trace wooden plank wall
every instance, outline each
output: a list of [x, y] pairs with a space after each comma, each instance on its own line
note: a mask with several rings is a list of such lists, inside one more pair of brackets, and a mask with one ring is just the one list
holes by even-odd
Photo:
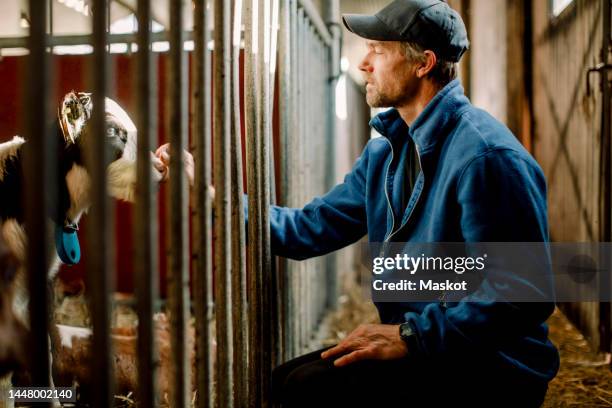
[[[593, 76], [593, 93], [587, 98], [585, 77], [587, 69], [598, 62], [602, 41], [601, 0], [577, 0], [557, 18], [551, 19], [547, 1], [532, 1], [533, 29], [533, 105], [534, 121], [533, 154], [542, 166], [548, 180], [549, 216], [551, 239], [557, 241], [574, 242], [597, 241], [601, 239], [599, 229], [599, 188], [601, 97], [598, 85], [599, 78]], [[598, 331], [599, 319], [599, 303], [573, 303], [561, 305], [565, 312], [590, 340], [595, 347], [601, 346]]]

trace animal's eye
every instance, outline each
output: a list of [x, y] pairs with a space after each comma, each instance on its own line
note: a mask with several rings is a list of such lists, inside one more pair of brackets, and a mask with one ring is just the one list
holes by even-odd
[[123, 130], [119, 130], [118, 133], [120, 139], [124, 144], [127, 143], [127, 139], [128, 139], [127, 135], [127, 131]]
[[116, 135], [116, 129], [112, 127], [108, 127], [107, 130], [107, 136], [110, 137], [115, 137]]

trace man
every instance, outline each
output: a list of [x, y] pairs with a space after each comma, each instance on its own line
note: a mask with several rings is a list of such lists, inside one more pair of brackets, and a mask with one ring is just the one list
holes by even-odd
[[[505, 126], [469, 103], [456, 77], [457, 63], [469, 45], [462, 18], [444, 2], [433, 0], [396, 0], [374, 16], [343, 15], [344, 24], [351, 32], [366, 39], [367, 53], [359, 67], [365, 78], [368, 104], [372, 107], [394, 107], [372, 119], [371, 124], [383, 137], [370, 141], [344, 182], [300, 210], [271, 207], [271, 234], [275, 254], [300, 259], [323, 254], [353, 243], [367, 233], [370, 242], [396, 241], [413, 242], [544, 242], [548, 240], [545, 179], [539, 166]], [[545, 321], [553, 310], [553, 303], [515, 303], [497, 302], [415, 303], [377, 303], [381, 324], [360, 326], [335, 347], [298, 358], [278, 367], [273, 374], [274, 397], [287, 407], [356, 406], [503, 406], [526, 407], [541, 405], [549, 382], [557, 373], [560, 357], [547, 336]]]
[[[374, 16], [344, 15], [344, 23], [351, 32], [366, 39], [367, 53], [359, 67], [366, 81], [367, 103], [373, 107], [393, 107], [370, 121], [382, 137], [371, 140], [342, 184], [300, 209], [270, 207], [272, 245], [274, 254], [300, 260], [321, 255], [351, 244], [367, 234], [370, 242], [548, 242], [545, 178], [539, 166], [506, 127], [485, 112], [471, 105], [456, 77], [457, 63], [469, 45], [463, 20], [446, 3], [436, 0], [396, 0]], [[285, 407], [487, 406], [535, 407], [541, 405], [549, 382], [557, 373], [559, 362], [558, 352], [548, 339], [545, 321], [555, 307], [551, 302], [511, 303], [498, 294], [498, 301], [377, 303], [381, 324], [361, 325], [335, 347], [301, 356], [278, 367], [273, 374], [273, 397]]]

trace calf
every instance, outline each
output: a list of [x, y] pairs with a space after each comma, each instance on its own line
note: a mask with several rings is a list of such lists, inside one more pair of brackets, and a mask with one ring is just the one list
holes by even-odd
[[22, 369], [26, 365], [24, 345], [27, 340], [27, 332], [25, 327], [22, 322], [18, 319], [13, 311], [12, 304], [12, 295], [10, 287], [19, 266], [17, 259], [8, 249], [0, 236], [0, 292], [2, 295], [0, 297], [0, 392], [4, 393], [11, 384], [11, 373]]
[[[49, 217], [48, 224], [49, 238], [55, 238], [55, 246], [51, 258], [47, 260], [49, 280], [54, 277], [61, 262], [71, 264], [78, 263], [80, 256], [77, 234], [79, 220], [90, 205], [90, 179], [84, 164], [84, 145], [94, 137], [90, 122], [93, 107], [90, 94], [71, 92], [64, 96], [58, 111], [58, 116], [52, 126], [52, 137], [57, 137], [58, 147], [56, 152], [58, 167], [56, 182], [57, 211]], [[0, 225], [0, 234], [20, 265], [25, 265], [26, 249], [27, 244], [24, 226], [23, 176], [24, 172], [23, 147], [27, 141], [16, 135], [11, 141], [0, 144]], [[136, 186], [136, 153], [137, 133], [135, 125], [125, 111], [113, 100], [106, 98], [105, 110], [106, 124], [106, 140], [112, 151], [112, 160], [107, 169], [108, 191], [114, 198], [133, 202]], [[22, 324], [27, 325], [28, 321], [27, 314], [28, 298], [25, 268], [19, 267], [7, 287], [2, 289], [1, 297], [10, 292], [12, 296], [12, 309]], [[156, 168], [159, 160], [151, 154], [153, 178], [159, 182], [163, 176]]]

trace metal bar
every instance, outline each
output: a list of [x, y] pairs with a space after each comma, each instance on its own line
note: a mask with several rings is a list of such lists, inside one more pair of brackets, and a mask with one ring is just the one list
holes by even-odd
[[332, 40], [330, 33], [328, 29], [311, 0], [298, 0], [300, 6], [304, 11], [308, 19], [312, 23], [318, 34], [327, 46], [331, 46]]
[[[47, 46], [52, 46], [93, 45], [92, 36], [87, 33], [82, 35], [56, 35], [50, 36], [47, 42]], [[0, 39], [0, 48], [28, 48], [28, 37], [4, 37]], [[108, 40], [107, 44], [124, 43], [138, 43], [137, 34], [133, 33], [127, 34], [111, 34], [107, 36]], [[164, 31], [151, 34], [151, 42], [170, 41], [170, 31]], [[189, 41], [193, 39], [194, 33], [187, 30], [184, 34], [184, 41]], [[39, 7], [38, 2], [36, 7]]]
[[47, 260], [53, 256], [52, 245], [46, 230], [48, 211], [54, 203], [50, 198], [55, 189], [56, 178], [50, 176], [55, 173], [56, 165], [53, 154], [45, 154], [56, 151], [56, 139], [52, 137], [46, 121], [32, 119], [53, 117], [50, 109], [49, 70], [51, 66], [46, 49], [46, 35], [47, 9], [45, 5], [41, 6], [37, 0], [30, 0], [29, 9], [38, 11], [31, 14], [30, 31], [27, 45], [30, 51], [27, 68], [28, 72], [21, 87], [25, 90], [21, 121], [25, 128], [27, 142], [24, 147], [25, 171], [25, 191], [28, 198], [25, 202], [26, 233], [28, 242], [26, 262], [29, 294], [29, 316], [30, 326], [29, 349], [29, 369], [32, 376], [32, 384], [38, 386], [48, 386], [51, 372], [50, 366], [48, 337], [49, 321], [47, 274]]
[[184, 41], [183, 24], [184, 1], [180, 0], [173, 0], [169, 2], [170, 24], [170, 41], [169, 60], [170, 72], [169, 81], [170, 139], [170, 183], [168, 191], [169, 211], [168, 215], [170, 236], [169, 244], [170, 266], [167, 280], [171, 328], [171, 351], [170, 361], [172, 385], [170, 389], [170, 405], [174, 407], [185, 407], [191, 400], [190, 362], [190, 355], [187, 344], [188, 315], [189, 311], [188, 232], [187, 226], [188, 214], [188, 194], [186, 178], [184, 172], [184, 159], [183, 155], [187, 141], [187, 110], [186, 97], [187, 85], [186, 81], [187, 75], [186, 55], [182, 45]]
[[261, 350], [263, 334], [261, 324], [262, 317], [261, 310], [261, 293], [260, 289], [261, 259], [260, 233], [261, 225], [259, 199], [258, 164], [260, 160], [258, 113], [258, 92], [259, 84], [256, 79], [258, 71], [257, 60], [259, 51], [258, 25], [259, 19], [258, 0], [247, 0], [245, 12], [245, 65], [244, 69], [245, 103], [245, 112], [247, 168], [248, 210], [248, 254], [247, 258], [249, 271], [248, 280], [249, 319], [249, 393], [248, 406], [257, 407], [261, 406], [261, 369], [262, 361]]
[[87, 163], [92, 182], [92, 208], [88, 219], [87, 254], [87, 269], [88, 287], [96, 289], [90, 291], [91, 301], [91, 312], [93, 323], [93, 340], [92, 349], [97, 351], [93, 354], [92, 381], [96, 386], [93, 391], [94, 406], [109, 407], [113, 404], [113, 385], [112, 344], [110, 338], [111, 291], [114, 287], [111, 266], [114, 251], [110, 240], [112, 236], [113, 215], [109, 197], [106, 192], [106, 169], [110, 159], [106, 138], [105, 113], [105, 97], [108, 87], [108, 65], [106, 19], [106, 0], [95, 0], [92, 4], [93, 8], [101, 11], [93, 15], [93, 38], [94, 52], [91, 69], [92, 75], [92, 99], [94, 107], [91, 120], [92, 142], [86, 150]]
[[270, 147], [272, 124], [270, 94], [270, 58], [271, 0], [263, 0], [263, 6], [259, 10], [259, 21], [263, 23], [263, 27], [259, 26], [259, 41], [263, 46], [263, 52], [258, 55], [258, 61], [260, 88], [259, 99], [260, 123], [260, 160], [258, 164], [259, 182], [259, 192], [257, 196], [261, 210], [261, 219], [260, 242], [262, 246], [260, 279], [262, 304], [260, 313], [262, 314], [261, 322], [263, 335], [262, 344], [262, 370], [261, 375], [262, 407], [267, 407], [269, 403], [269, 393], [272, 364], [272, 328], [271, 319], [262, 317], [269, 313], [272, 308], [272, 273], [270, 243], [269, 210], [270, 200]]
[[240, 79], [239, 74], [242, 10], [242, 0], [233, 0], [233, 34], [231, 60], [231, 166], [231, 206], [232, 226], [231, 230], [232, 270], [231, 276], [232, 286], [232, 323], [234, 328], [233, 335], [234, 357], [233, 371], [235, 387], [233, 396], [238, 406], [245, 405], [248, 391], [247, 375], [248, 357], [247, 341], [248, 319], [248, 310], [246, 294], [246, 255], [245, 251], [246, 241], [243, 189], [243, 179], [241, 129]]
[[150, 153], [156, 140], [156, 94], [151, 46], [151, 0], [139, 0], [137, 6], [138, 30], [137, 77], [137, 104], [139, 111], [137, 122], [138, 135], [137, 154], [137, 188], [134, 237], [136, 246], [135, 250], [136, 256], [133, 263], [137, 284], [136, 288], [138, 319], [138, 397], [139, 407], [155, 407], [159, 405], [156, 391], [158, 359], [155, 341], [155, 330], [153, 318], [158, 297], [158, 284], [159, 270], [156, 244], [158, 236], [156, 189], [151, 173], [151, 162]]
[[214, 71], [214, 179], [216, 188], [215, 201], [215, 271], [215, 302], [217, 337], [217, 406], [223, 408], [231, 408], [233, 404], [233, 354], [231, 308], [231, 234], [231, 210], [230, 206], [231, 192], [231, 104], [230, 70], [231, 58], [231, 10], [229, 1], [214, 0], [215, 20], [214, 40], [215, 46]]
[[[290, 22], [292, 34], [291, 39], [291, 66], [294, 68], [291, 75], [291, 79], [292, 89], [291, 94], [292, 102], [291, 106], [292, 126], [293, 131], [290, 140], [290, 163], [295, 164], [299, 164], [297, 160], [298, 156], [298, 142], [300, 137], [299, 106], [299, 75], [301, 68], [298, 60], [299, 22], [298, 15], [297, 0], [291, 0], [291, 9]], [[287, 273], [290, 285], [289, 302], [289, 313], [291, 317], [290, 336], [290, 358], [297, 356], [298, 352], [298, 331], [300, 320], [294, 318], [297, 314], [298, 298], [299, 290], [297, 275], [300, 271], [300, 266], [294, 262], [289, 261], [290, 268]], [[298, 196], [299, 192], [298, 177], [298, 169], [293, 167], [290, 172], [290, 182], [288, 185], [288, 195], [291, 201], [288, 205], [295, 206], [299, 204]]]
[[[275, 95], [278, 45], [279, 9], [279, 0], [272, 0], [271, 9], [270, 42], [269, 87], [270, 134], [269, 135], [269, 159], [268, 163], [269, 173], [269, 204], [274, 205], [277, 199], [277, 192], [275, 168], [275, 158], [272, 120], [273, 116]], [[271, 324], [271, 346], [272, 353], [270, 361], [271, 366], [270, 371], [282, 361], [283, 349], [284, 345], [282, 340], [284, 331], [282, 322], [284, 310], [283, 303], [283, 295], [284, 289], [282, 273], [276, 258], [271, 255], [270, 288], [270, 298], [271, 310], [269, 311]]]
[[[340, 0], [330, 0], [326, 2], [325, 17], [326, 22], [330, 24], [330, 30], [332, 41], [330, 48], [324, 46], [324, 75], [331, 79], [323, 78], [324, 88], [322, 98], [327, 102], [326, 127], [325, 132], [326, 136], [325, 141], [327, 145], [325, 149], [326, 155], [326, 172], [327, 176], [325, 182], [327, 189], [331, 189], [335, 184], [336, 166], [336, 150], [335, 146], [336, 120], [335, 110], [336, 102], [336, 88], [337, 82], [341, 74], [340, 59], [342, 30], [340, 24]], [[327, 286], [326, 307], [333, 309], [337, 307], [337, 301], [339, 294], [339, 286], [337, 274], [337, 255], [331, 254], [326, 258], [327, 266], [327, 271], [326, 276]]]
[[[278, 60], [279, 78], [279, 88], [280, 152], [279, 156], [280, 162], [280, 205], [289, 206], [288, 194], [289, 188], [288, 182], [290, 169], [288, 157], [290, 152], [290, 141], [292, 125], [291, 120], [291, 94], [292, 90], [291, 83], [292, 70], [291, 63], [291, 23], [290, 18], [291, 0], [283, 0], [280, 5], [279, 54]], [[290, 358], [290, 328], [291, 322], [289, 306], [289, 300], [290, 288], [288, 276], [290, 266], [286, 259], [281, 259], [278, 278], [279, 284], [280, 324], [282, 351], [279, 363], [286, 361]]]
[[[300, 123], [300, 135], [298, 140], [299, 170], [299, 179], [300, 205], [302, 205], [308, 194], [307, 190], [306, 175], [305, 147], [304, 140], [308, 130], [306, 112], [308, 108], [307, 103], [307, 88], [308, 84], [306, 78], [308, 73], [307, 66], [308, 61], [306, 52], [308, 20], [304, 9], [299, 9], [299, 16], [300, 38], [299, 57], [298, 64], [301, 70], [299, 75], [300, 89], [299, 93], [300, 103], [299, 113]], [[302, 316], [306, 306], [306, 282], [308, 267], [307, 262], [301, 262], [298, 276], [300, 293], [298, 311]], [[302, 317], [299, 321], [299, 346], [298, 353], [303, 354], [306, 344], [306, 333], [307, 323], [306, 319]]]
[[196, 370], [197, 408], [210, 408], [214, 405], [213, 394], [213, 356], [212, 339], [213, 302], [212, 237], [212, 199], [209, 188], [212, 184], [211, 159], [211, 57], [207, 47], [210, 37], [206, 0], [196, 0], [194, 12], [194, 44], [193, 67], [194, 84], [192, 93], [194, 114], [193, 127], [193, 139], [195, 146], [195, 180], [196, 208], [193, 216], [194, 234], [193, 252], [192, 257], [194, 261], [194, 303], [196, 339]]

